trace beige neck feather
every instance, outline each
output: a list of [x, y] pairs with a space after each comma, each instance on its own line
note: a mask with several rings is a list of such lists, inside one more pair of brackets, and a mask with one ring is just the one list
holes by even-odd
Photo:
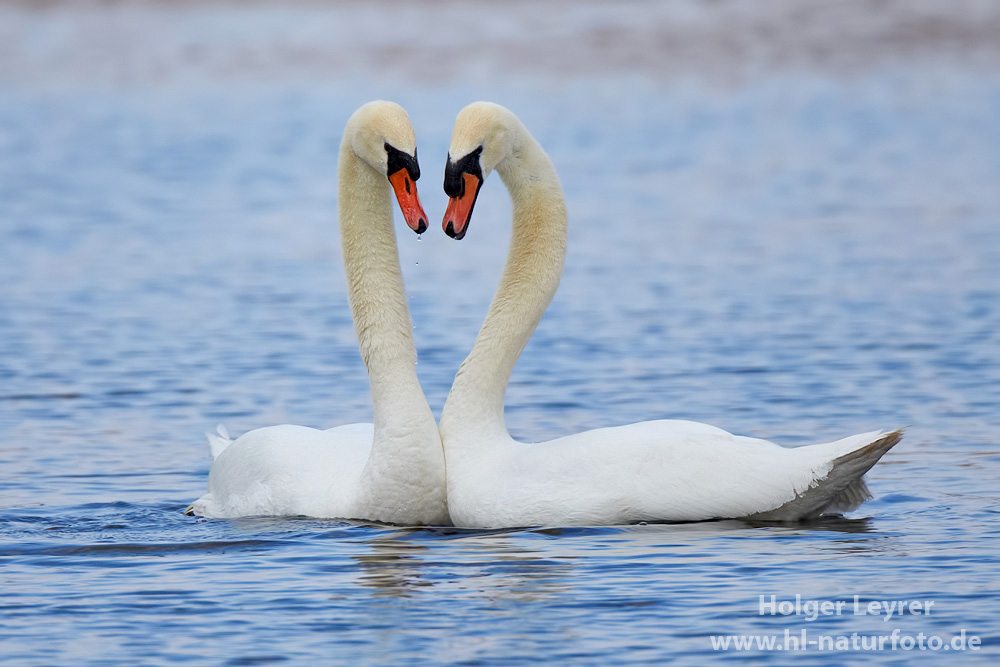
[[453, 431], [474, 431], [483, 438], [507, 435], [503, 417], [503, 399], [513, 367], [554, 295], [562, 273], [567, 241], [567, 215], [561, 186], [552, 163], [541, 147], [516, 119], [511, 130], [515, 133], [512, 152], [497, 165], [497, 171], [512, 197], [513, 215], [511, 243], [500, 283], [472, 350], [461, 366], [441, 415], [440, 428], [446, 448]]
[[404, 490], [411, 485], [423, 483], [421, 476], [439, 475], [434, 466], [443, 468], [436, 426], [416, 373], [416, 356], [392, 219], [393, 199], [387, 179], [360, 159], [345, 139], [340, 154], [339, 210], [343, 258], [351, 309], [360, 350], [368, 372], [372, 396], [375, 433], [372, 451], [366, 473]]

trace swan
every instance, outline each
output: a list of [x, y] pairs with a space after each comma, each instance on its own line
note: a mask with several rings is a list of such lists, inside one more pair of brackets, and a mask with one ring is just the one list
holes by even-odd
[[415, 369], [416, 355], [393, 227], [391, 192], [395, 195], [407, 225], [419, 234], [426, 230], [427, 219], [418, 198], [415, 182], [419, 177], [415, 138], [407, 113], [396, 103], [377, 101], [362, 106], [348, 120], [340, 147], [338, 200], [342, 250], [351, 310], [360, 350], [369, 375], [374, 424], [352, 424], [321, 430], [287, 424], [254, 430], [232, 441], [223, 427], [208, 436], [213, 458], [207, 493], [188, 508], [190, 514], [218, 518], [301, 515], [315, 517], [357, 519], [404, 525], [450, 525], [446, 504], [445, 463], [437, 427], [418, 380]]
[[446, 458], [449, 511], [455, 526], [483, 528], [625, 524], [641, 522], [678, 522], [733, 518], [792, 521], [855, 508], [870, 497], [862, 476], [901, 438], [902, 431], [864, 433], [826, 444], [787, 449], [765, 440], [736, 436], [710, 425], [678, 420], [660, 420], [589, 431], [537, 444], [515, 442], [505, 429], [503, 399], [513, 367], [555, 293], [562, 272], [567, 240], [567, 213], [559, 179], [547, 154], [512, 112], [496, 104], [479, 102], [462, 109], [454, 126], [443, 185], [449, 200], [442, 226], [450, 238], [464, 238], [478, 194], [486, 178], [495, 170], [508, 189], [513, 209], [512, 238], [501, 280], [471, 352], [461, 365], [440, 416], [439, 427]]

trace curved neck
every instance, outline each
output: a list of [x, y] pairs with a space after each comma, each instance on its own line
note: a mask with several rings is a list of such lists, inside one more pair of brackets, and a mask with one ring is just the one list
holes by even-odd
[[350, 304], [360, 351], [368, 372], [372, 396], [376, 448], [390, 423], [403, 424], [416, 417], [425, 418], [430, 413], [415, 371], [416, 356], [392, 219], [392, 195], [387, 179], [359, 158], [352, 149], [346, 137], [340, 151], [338, 200], [343, 258]]
[[503, 416], [503, 400], [512, 370], [555, 293], [562, 272], [567, 242], [567, 217], [563, 193], [554, 167], [542, 148], [518, 121], [510, 128], [514, 133], [512, 152], [496, 167], [512, 198], [513, 217], [511, 243], [500, 283], [472, 350], [460, 367], [441, 415], [440, 426], [443, 441], [447, 447], [449, 435], [455, 431], [476, 430], [483, 439], [462, 439], [465, 443], [507, 434]]

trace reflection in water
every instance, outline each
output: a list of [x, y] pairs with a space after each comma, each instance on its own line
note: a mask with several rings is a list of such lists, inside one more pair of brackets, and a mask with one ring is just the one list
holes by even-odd
[[848, 533], [868, 533], [875, 530], [870, 518], [849, 518], [842, 515], [829, 515], [795, 523], [781, 522], [756, 521], [750, 520], [745, 521], [746, 525], [757, 527], [770, 527], [787, 528], [796, 532], [815, 530]]
[[417, 588], [431, 586], [433, 582], [422, 579], [422, 571], [426, 562], [425, 556], [429, 549], [424, 545], [401, 540], [399, 535], [390, 537], [376, 536], [366, 544], [371, 548], [371, 553], [350, 556], [359, 564], [358, 583], [364, 587], [374, 589], [375, 595], [407, 597], [413, 594]]
[[[508, 614], [509, 605], [559, 603], [566, 598], [587, 599], [592, 603], [628, 607], [659, 605], [664, 600], [630, 589], [605, 589], [606, 584], [616, 578], [615, 572], [629, 573], [635, 568], [662, 568], [673, 576], [679, 562], [683, 570], [697, 563], [722, 567], [745, 566], [760, 558], [769, 565], [785, 543], [812, 543], [814, 534], [824, 536], [819, 543], [824, 553], [851, 555], [884, 555], [894, 550], [891, 539], [866, 518], [826, 517], [809, 522], [796, 524], [765, 522], [720, 521], [691, 524], [658, 524], [593, 528], [544, 528], [521, 530], [480, 531], [455, 529], [393, 529], [375, 534], [363, 544], [370, 552], [351, 556], [359, 565], [357, 584], [374, 591], [376, 596], [411, 597], [436, 587], [471, 600], [485, 601], [494, 612]], [[442, 579], [437, 573], [442, 566], [453, 570], [453, 574]], [[442, 562], [442, 547], [447, 556]]]
[[[364, 587], [376, 589], [376, 595], [407, 597], [416, 593], [417, 589], [437, 585], [468, 590], [488, 599], [499, 598], [525, 602], [538, 600], [565, 591], [565, 579], [572, 578], [575, 555], [547, 556], [529, 547], [521, 538], [522, 531], [483, 531], [448, 529], [394, 529], [390, 534], [376, 534], [364, 544], [371, 549], [370, 553], [351, 555], [359, 565], [358, 583]], [[426, 577], [426, 571], [442, 566], [433, 557], [431, 546], [442, 543], [442, 537], [451, 548], [449, 554], [462, 560], [462, 576], [443, 581]], [[434, 537], [433, 541], [426, 540], [430, 534]]]

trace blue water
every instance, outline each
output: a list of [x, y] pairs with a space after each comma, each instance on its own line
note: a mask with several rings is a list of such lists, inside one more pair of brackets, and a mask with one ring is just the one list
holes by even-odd
[[[409, 81], [405, 77], [178, 79], [139, 85], [5, 83], [0, 98], [0, 662], [15, 665], [402, 663], [509, 664], [527, 662], [619, 664], [783, 659], [776, 650], [715, 651], [712, 636], [791, 634], [978, 636], [984, 646], [954, 659], [988, 664], [1000, 657], [1000, 445], [1000, 77], [987, 71], [901, 62], [853, 74], [784, 70], [731, 84], [590, 74]], [[515, 371], [506, 402], [512, 435], [529, 441], [645, 419], [685, 417], [792, 446], [908, 425], [906, 437], [868, 476], [875, 499], [847, 517], [788, 527], [726, 522], [685, 525], [491, 531], [391, 527], [304, 519], [203, 520], [181, 514], [204, 491], [210, 462], [203, 433], [223, 421], [232, 433], [281, 422], [323, 427], [371, 419], [366, 377], [355, 345], [337, 244], [335, 167], [340, 131], [353, 108], [374, 97], [394, 98], [408, 109], [417, 132], [422, 170], [419, 191], [433, 221], [445, 210], [441, 178], [454, 113], [470, 100], [489, 98], [512, 107], [549, 151], [563, 180], [571, 216], [570, 248], [561, 289]], [[509, 206], [499, 178], [484, 187], [468, 237], [457, 244], [434, 227], [419, 240], [398, 223], [423, 385], [436, 413], [479, 325], [497, 280], [509, 232]], [[820, 651], [814, 647], [793, 656], [801, 664], [942, 662], [940, 650]], [[792, 600], [847, 601], [847, 612], [817, 617], [760, 614], [760, 596]], [[882, 599], [933, 602], [931, 613], [889, 617], [853, 614], [855, 595], [862, 605]]]

